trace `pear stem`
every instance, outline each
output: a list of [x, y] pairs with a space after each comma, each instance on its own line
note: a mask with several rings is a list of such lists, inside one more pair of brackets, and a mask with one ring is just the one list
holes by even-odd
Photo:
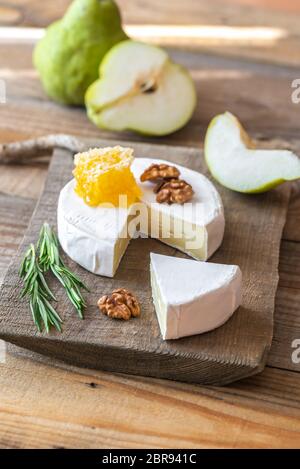
[[57, 148], [65, 149], [74, 153], [75, 153], [85, 150], [86, 145], [75, 137], [64, 134], [54, 134], [52, 135], [44, 136], [33, 139], [5, 144], [0, 145], [0, 164], [6, 164], [19, 163], [44, 156], [48, 156], [52, 154], [54, 149]]

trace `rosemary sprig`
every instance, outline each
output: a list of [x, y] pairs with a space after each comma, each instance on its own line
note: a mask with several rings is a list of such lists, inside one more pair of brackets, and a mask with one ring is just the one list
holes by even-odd
[[21, 297], [28, 296], [33, 319], [40, 333], [44, 327], [48, 334], [52, 325], [61, 332], [62, 320], [49, 301], [56, 299], [46, 282], [44, 275], [45, 272], [50, 270], [64, 287], [68, 297], [76, 309], [80, 318], [83, 319], [83, 310], [86, 304], [80, 292], [80, 288], [88, 289], [79, 278], [66, 267], [59, 253], [59, 242], [54, 232], [48, 224], [45, 222], [40, 232], [37, 246], [38, 255], [33, 244], [31, 244], [25, 255], [20, 267], [19, 274], [24, 282], [24, 286], [21, 292]]
[[62, 320], [50, 303], [50, 300], [55, 300], [55, 297], [48, 286], [38, 262], [34, 246], [35, 245], [31, 244], [22, 262], [19, 273], [20, 277], [24, 280], [24, 286], [21, 292], [21, 297], [29, 296], [30, 308], [34, 322], [40, 333], [44, 327], [48, 333], [52, 325], [58, 330], [61, 331], [61, 326]]
[[80, 318], [83, 319], [83, 309], [85, 308], [86, 304], [80, 290], [82, 288], [88, 291], [87, 287], [83, 283], [79, 278], [66, 267], [59, 253], [59, 243], [56, 235], [47, 222], [43, 224], [38, 241], [39, 257], [39, 264], [43, 272], [50, 269], [55, 276], [63, 286], [69, 299], [76, 309]]

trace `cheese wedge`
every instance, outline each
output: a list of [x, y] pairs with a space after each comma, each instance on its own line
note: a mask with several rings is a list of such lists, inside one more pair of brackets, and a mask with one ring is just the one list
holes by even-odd
[[191, 201], [182, 205], [177, 204], [169, 205], [156, 203], [156, 196], [153, 192], [154, 185], [150, 182], [140, 183], [140, 177], [144, 170], [154, 163], [163, 163], [163, 160], [136, 158], [132, 164], [131, 169], [142, 192], [141, 201], [126, 208], [107, 206], [90, 207], [74, 192], [75, 180], [70, 181], [62, 190], [59, 197], [57, 218], [58, 224], [58, 235], [61, 246], [69, 257], [88, 270], [99, 275], [113, 277], [130, 240], [138, 232], [157, 239], [180, 250], [197, 259], [205, 260], [209, 258], [221, 244], [224, 233], [225, 221], [221, 198], [213, 185], [206, 177], [201, 174], [178, 165], [175, 166], [181, 171], [180, 177], [191, 184], [195, 193]]
[[202, 333], [217, 328], [226, 322], [241, 303], [242, 275], [238, 266], [202, 262], [151, 253], [151, 260], [150, 269], [153, 300], [161, 332], [163, 339], [173, 339]]

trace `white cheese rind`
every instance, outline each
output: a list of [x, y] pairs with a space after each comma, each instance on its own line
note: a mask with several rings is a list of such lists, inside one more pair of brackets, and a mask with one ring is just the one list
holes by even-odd
[[75, 180], [71, 180], [62, 190], [59, 197], [57, 214], [58, 236], [61, 246], [71, 259], [75, 261], [80, 265], [93, 273], [104, 276], [113, 277], [121, 259], [125, 251], [129, 241], [126, 237], [121, 238], [121, 246], [120, 241], [121, 234], [127, 227], [127, 221], [130, 210], [117, 208], [90, 207], [74, 192]]
[[[89, 207], [74, 191], [76, 180], [72, 179], [62, 190], [59, 197], [57, 218], [58, 224], [58, 237], [63, 250], [77, 263], [93, 273], [104, 276], [113, 277], [129, 242], [127, 234], [127, 224], [130, 214], [134, 212], [133, 206], [129, 208], [100, 207]], [[219, 247], [223, 238], [225, 222], [222, 203], [219, 195], [212, 183], [201, 174], [178, 165], [176, 165], [181, 173], [181, 177], [191, 184], [195, 192], [195, 194], [188, 208], [178, 204], [169, 205], [156, 203], [152, 182], [140, 183], [140, 176], [151, 164], [165, 161], [140, 158], [133, 161], [132, 170], [142, 191], [142, 205], [148, 207], [148, 211], [145, 209], [141, 218], [147, 219], [150, 206], [160, 214], [180, 219], [197, 226], [203, 239], [200, 258], [205, 260]], [[168, 239], [163, 239], [164, 242], [178, 248], [193, 257], [199, 258], [199, 254]], [[201, 203], [201, 214], [195, 212], [196, 203]], [[145, 230], [145, 234], [154, 235]]]
[[[150, 182], [140, 182], [140, 175], [153, 163], [159, 164], [163, 163], [168, 164], [173, 164], [164, 160], [154, 160], [146, 158], [136, 158], [131, 167], [137, 181], [142, 191], [142, 201], [149, 207], [155, 207], [154, 210], [159, 210], [160, 213], [176, 219], [181, 219], [188, 223], [193, 224], [204, 229], [204, 236], [206, 245], [203, 254], [199, 257], [193, 250], [186, 248], [185, 249], [173, 242], [169, 243], [165, 238], [163, 242], [169, 244], [197, 259], [206, 260], [216, 251], [221, 244], [224, 236], [225, 222], [224, 211], [222, 201], [220, 196], [214, 185], [202, 174], [177, 164], [175, 166], [180, 170], [180, 177], [191, 185], [195, 193], [187, 208], [187, 204], [171, 204], [156, 204], [156, 195], [153, 191], [154, 184]], [[200, 211], [195, 208], [200, 206]]]
[[238, 266], [209, 263], [160, 255], [151, 253], [151, 280], [154, 303], [163, 339], [173, 339], [202, 333], [217, 328], [226, 322], [241, 303], [242, 287], [242, 275]]

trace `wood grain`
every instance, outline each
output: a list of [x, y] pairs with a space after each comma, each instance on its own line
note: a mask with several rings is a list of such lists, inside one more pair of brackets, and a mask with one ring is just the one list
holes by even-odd
[[271, 350], [268, 359], [268, 365], [297, 372], [300, 373], [300, 365], [299, 361], [293, 361], [292, 355], [295, 350], [295, 346], [293, 346], [293, 342], [300, 339], [300, 320], [299, 313], [300, 291], [299, 289], [287, 287], [280, 287], [277, 292], [276, 299], [276, 304], [274, 326], [274, 333]]
[[28, 198], [37, 199], [43, 189], [44, 183], [47, 173], [47, 165], [43, 164], [34, 164], [30, 165], [25, 165], [1, 166], [0, 175], [0, 186], [3, 192], [10, 195], [19, 196], [25, 195]]
[[[212, 27], [225, 26], [227, 33], [224, 38], [223, 30], [214, 29], [213, 33], [191, 39], [175, 33], [167, 38], [154, 33], [147, 36], [147, 40], [165, 45], [195, 49], [225, 56], [232, 56], [284, 64], [291, 64], [297, 67], [299, 63], [299, 7], [296, 1], [290, 0], [281, 3], [278, 8], [279, 0], [271, 0], [267, 1], [255, 0], [254, 4], [251, 0], [218, 0], [210, 3], [204, 0], [172, 0], [172, 2], [157, 0], [117, 0], [118, 5], [121, 9], [125, 25], [196, 25], [200, 27]], [[18, 0], [13, 2], [0, 2], [0, 24], [4, 25], [33, 26], [37, 27], [46, 26], [63, 15], [71, 0], [53, 0], [47, 3], [34, 0]], [[249, 28], [250, 36], [245, 38], [245, 33], [237, 34], [244, 28]], [[263, 28], [264, 34], [259, 33], [255, 34], [257, 26]]]
[[[274, 324], [274, 334], [271, 349], [266, 363], [270, 366], [299, 372], [299, 363], [292, 363], [291, 356], [293, 350], [291, 346], [294, 340], [300, 338], [300, 319], [299, 315], [300, 289], [296, 288], [290, 287], [288, 272], [294, 272], [293, 279], [294, 285], [296, 276], [300, 277], [300, 272], [297, 273], [299, 262], [298, 257], [293, 254], [294, 242], [290, 245], [287, 241], [283, 241], [281, 245], [280, 258], [280, 282], [276, 297], [276, 302]], [[2, 282], [10, 261], [15, 254], [27, 227], [35, 205], [35, 200], [0, 194], [0, 231], [1, 235], [0, 240], [0, 286]], [[15, 348], [15, 353], [31, 358], [37, 359], [37, 355]], [[46, 360], [43, 356], [38, 359]]]
[[[9, 271], [4, 283], [1, 302], [0, 337], [21, 346], [68, 361], [78, 365], [115, 371], [211, 384], [224, 384], [261, 371], [265, 364], [272, 337], [274, 301], [278, 275], [277, 271], [280, 239], [285, 219], [289, 196], [288, 186], [256, 198], [240, 195], [219, 187], [225, 207], [226, 225], [225, 236], [222, 246], [213, 257], [213, 261], [238, 264], [243, 272], [244, 286], [243, 305], [223, 327], [207, 334], [182, 339], [178, 341], [162, 341], [152, 304], [149, 277], [149, 253], [153, 251], [167, 254], [174, 253], [173, 249], [153, 240], [141, 239], [131, 242], [114, 279], [106, 279], [94, 276], [72, 263], [73, 267], [91, 289], [88, 300], [89, 304], [85, 322], [81, 324], [70, 316], [71, 311], [60, 288], [53, 286], [58, 300], [58, 308], [65, 320], [64, 335], [54, 333], [48, 336], [36, 333], [25, 302], [21, 307], [15, 286], [20, 284], [17, 273], [22, 254], [28, 244], [36, 240], [40, 227], [44, 220], [54, 225], [56, 221], [56, 210], [59, 191], [70, 178], [73, 165], [71, 155], [58, 149], [52, 159], [44, 193], [40, 200], [19, 255]], [[100, 316], [96, 305], [98, 297], [120, 286], [136, 292], [142, 304], [143, 315], [139, 321], [130, 321], [126, 324], [114, 323], [106, 317]], [[206, 173], [202, 155], [194, 150], [173, 147], [171, 153], [168, 147], [140, 144], [135, 146], [136, 156], [159, 157]], [[98, 142], [101, 147], [107, 142]]]
[[[48, 365], [41, 361], [30, 361], [19, 356], [9, 354], [7, 364], [0, 367], [0, 425], [0, 447], [53, 448], [61, 447], [70, 448], [252, 448], [298, 448], [300, 439], [300, 374], [269, 369], [262, 374], [224, 388], [210, 388], [165, 381], [109, 374], [90, 370], [66, 369], [63, 364], [49, 359]], [[14, 382], [14, 394], [11, 396], [11, 382]]]
[[[292, 364], [290, 357], [290, 338], [299, 338], [299, 290], [288, 285], [289, 271], [295, 286], [298, 260], [291, 249], [283, 249], [280, 256], [289, 257], [282, 261], [285, 287], [279, 287], [276, 301], [274, 337], [268, 363], [281, 369], [267, 367], [261, 374], [222, 388], [213, 388], [85, 370], [70, 371], [70, 367], [34, 354], [23, 356], [10, 349], [7, 363], [0, 367], [0, 448], [105, 447], [196, 447], [300, 447], [299, 430], [296, 426], [299, 420], [299, 379], [300, 365]], [[197, 54], [172, 51], [173, 57], [190, 68], [197, 83], [199, 102], [193, 121], [183, 130], [163, 140], [169, 144], [200, 145], [206, 127], [213, 114], [228, 109], [237, 113], [252, 134], [269, 137], [299, 138], [299, 105], [292, 104], [290, 99], [291, 81], [299, 76], [298, 68], [267, 66], [263, 64], [246, 64], [249, 58], [299, 66], [299, 17], [296, 13], [300, 3], [292, 0], [278, 1], [277, 11], [262, 6], [262, 1], [273, 7], [275, 0], [250, 0], [219, 0], [212, 2], [190, 0], [169, 2], [154, 0], [118, 0], [126, 23], [187, 24], [267, 26], [279, 28], [288, 32], [288, 37], [271, 45], [251, 46], [220, 44], [214, 50], [218, 57], [203, 53], [204, 49], [210, 53], [212, 46], [202, 45]], [[8, 102], [0, 107], [0, 142], [17, 140], [51, 132], [74, 132], [78, 135], [124, 139], [136, 137], [125, 135], [105, 134], [89, 124], [83, 111], [65, 109], [47, 101], [42, 92], [31, 63], [32, 44], [3, 44], [0, 39], [1, 78], [7, 80]], [[69, 0], [54, 0], [48, 3], [33, 0], [0, 1], [1, 7], [18, 10], [0, 15], [2, 25], [44, 26], [62, 14]], [[34, 165], [23, 169], [27, 182], [23, 185], [22, 169], [0, 167], [1, 191], [27, 196], [34, 184], [32, 196], [37, 198], [42, 177]], [[299, 194], [291, 201], [284, 238], [299, 242]], [[0, 256], [4, 249], [15, 249], [17, 242], [10, 248], [10, 238], [1, 239]], [[223, 421], [223, 427], [216, 424], [217, 415]], [[285, 371], [286, 367], [293, 367], [295, 372]], [[70, 418], [73, 409], [77, 415], [75, 419]], [[233, 54], [242, 60], [228, 59]], [[263, 424], [257, 419], [257, 411], [263, 420]], [[0, 227], [5, 225], [5, 212]], [[173, 7], [172, 15], [167, 8]]]
[[300, 186], [299, 182], [294, 183], [292, 190], [289, 207], [287, 221], [284, 229], [283, 238], [291, 241], [300, 242], [300, 232], [299, 228], [300, 224]]
[[[240, 447], [242, 438], [245, 447], [300, 447], [299, 437], [294, 431], [294, 413], [299, 411], [299, 385], [296, 373], [267, 368], [259, 375], [219, 389], [134, 377], [125, 377], [88, 370], [77, 370], [86, 385], [78, 384], [75, 403], [80, 401], [81, 417], [86, 425], [71, 424], [64, 412], [66, 406], [74, 405], [74, 394], [68, 391], [71, 378], [70, 367], [50, 359], [10, 346], [8, 355], [14, 354], [0, 369], [0, 387], [2, 423], [0, 427], [0, 447], [6, 448], [74, 447], [80, 448], [97, 447], [117, 447], [128, 448], [160, 445], [164, 448], [171, 447], [219, 447], [222, 443], [232, 447]], [[299, 372], [299, 365], [291, 363], [290, 338], [300, 337], [298, 332], [299, 316], [299, 290], [285, 287], [283, 297], [279, 288], [276, 302], [274, 338], [268, 361], [270, 365], [282, 368], [292, 366]], [[184, 420], [175, 428], [175, 436], [169, 442], [165, 435], [173, 435], [173, 419], [167, 418], [179, 412], [178, 403], [184, 415], [186, 402], [190, 400], [190, 393], [205, 414], [205, 420], [197, 413], [187, 430]], [[215, 405], [224, 401], [231, 403], [236, 412], [240, 412], [241, 418], [227, 420], [227, 412], [221, 413], [223, 421], [227, 422], [225, 434], [223, 430], [221, 443], [219, 429], [213, 425], [215, 417]], [[92, 388], [98, 399], [97, 422], [87, 414], [85, 387]], [[132, 423], [126, 428], [119, 424], [119, 406], [131, 399], [135, 401], [124, 418]], [[150, 414], [146, 412], [148, 407], [144, 401], [141, 381], [146, 383], [150, 392], [148, 400], [155, 402]], [[11, 186], [11, 179], [15, 179], [15, 168], [11, 167], [2, 183], [3, 190]], [[265, 428], [256, 422], [251, 410], [265, 412]], [[289, 430], [282, 433], [282, 424], [273, 419], [274, 412], [276, 416], [284, 415]], [[169, 403], [167, 414], [161, 410], [167, 400], [171, 385], [174, 398]], [[47, 378], [47, 386], [40, 384], [38, 370]], [[143, 419], [151, 424], [151, 444]], [[158, 385], [167, 397], [162, 400], [157, 395]], [[284, 250], [296, 262], [291, 271], [297, 266], [297, 261], [290, 250]], [[52, 375], [53, 366], [61, 368], [60, 373]], [[240, 436], [237, 441], [231, 441], [231, 435], [236, 433]], [[109, 392], [102, 394], [103, 379]], [[252, 421], [253, 431], [249, 431], [248, 421]], [[5, 226], [6, 212], [0, 222]], [[11, 206], [19, 200], [11, 197]], [[188, 429], [188, 441], [182, 439]], [[291, 303], [293, 314], [290, 320], [289, 313]], [[37, 401], [38, 409], [31, 415]], [[267, 444], [265, 437], [266, 430], [269, 434]], [[201, 417], [201, 428], [196, 424]], [[205, 437], [210, 428], [210, 438]], [[10, 243], [9, 238], [5, 238], [5, 243]], [[123, 382], [119, 387], [115, 382]], [[243, 413], [245, 405], [248, 413]], [[6, 373], [1, 372], [5, 365]]]
[[3, 143], [7, 139], [11, 141], [58, 132], [93, 138], [102, 138], [195, 146], [201, 145], [209, 122], [216, 114], [229, 110], [238, 116], [252, 136], [263, 136], [270, 139], [281, 137], [288, 141], [298, 136], [299, 105], [291, 103], [291, 84], [297, 75], [294, 69], [289, 67], [279, 67], [265, 64], [259, 65], [240, 60], [209, 56], [203, 53], [185, 52], [170, 50], [172, 57], [190, 70], [196, 85], [198, 102], [193, 118], [186, 127], [172, 135], [162, 138], [143, 137], [129, 132], [114, 133], [98, 129], [89, 121], [83, 109], [61, 106], [47, 99], [41, 87], [37, 74], [31, 67], [32, 44], [19, 44], [17, 48], [12, 44], [4, 44], [0, 44], [0, 54], [1, 58], [0, 79], [5, 80], [7, 87], [7, 101], [5, 105], [0, 105], [0, 139]]
[[280, 267], [281, 274], [280, 281], [280, 286], [290, 288], [300, 288], [300, 244], [297, 242], [286, 242], [282, 243], [281, 250], [282, 256], [281, 254]]
[[23, 237], [25, 230], [29, 223], [35, 204], [34, 200], [26, 198], [8, 196], [0, 193], [0, 250], [1, 254], [0, 259], [0, 285], [1, 285], [8, 266], [12, 259]]

